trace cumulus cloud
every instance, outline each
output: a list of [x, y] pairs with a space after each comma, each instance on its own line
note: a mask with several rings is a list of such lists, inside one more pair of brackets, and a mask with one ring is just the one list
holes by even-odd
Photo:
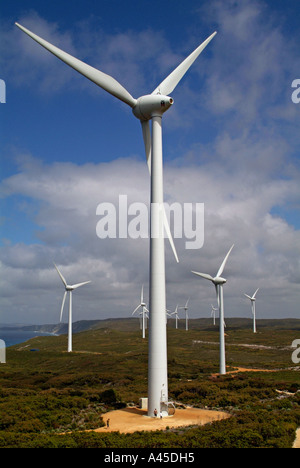
[[[32, 295], [30, 302], [35, 304], [37, 288], [49, 299], [49, 289], [55, 294], [45, 306], [43, 320], [51, 307], [50, 317], [55, 321], [60, 282], [53, 267], [53, 260], [60, 265], [70, 283], [92, 279], [93, 283], [78, 299], [80, 305], [87, 301], [86, 310], [90, 318], [126, 315], [142, 283], [147, 283], [149, 239], [99, 239], [96, 234], [97, 217], [96, 213], [97, 205], [103, 201], [113, 203], [118, 210], [119, 194], [127, 194], [128, 203], [141, 202], [148, 204], [149, 192], [149, 177], [145, 164], [131, 159], [81, 166], [71, 163], [55, 163], [49, 166], [33, 159], [18, 174], [3, 181], [2, 189], [6, 196], [14, 194], [25, 195], [35, 200], [39, 207], [34, 218], [35, 224], [43, 230], [37, 233], [38, 243], [30, 245], [20, 244], [2, 247], [2, 287], [11, 298], [16, 295], [14, 284], [18, 286], [18, 292], [26, 291], [26, 297]], [[231, 244], [236, 243], [227, 267], [228, 292], [233, 295], [240, 295], [246, 287], [252, 289], [258, 284], [262, 289], [286, 288], [286, 293], [296, 295], [295, 279], [299, 273], [299, 262], [294, 255], [300, 248], [300, 233], [282, 219], [271, 215], [269, 210], [281, 199], [287, 199], [292, 182], [274, 181], [262, 186], [258, 183], [247, 184], [243, 181], [237, 182], [235, 174], [227, 173], [216, 183], [214, 167], [197, 166], [175, 167], [167, 165], [165, 171], [166, 197], [170, 202], [189, 203], [203, 202], [205, 206], [205, 243], [201, 250], [185, 250], [185, 239], [175, 239], [180, 261], [177, 266], [167, 240], [166, 245], [168, 301], [175, 306], [177, 302], [182, 302], [187, 295], [194, 298], [194, 316], [205, 313], [206, 304], [203, 300], [203, 291], [208, 303], [214, 299], [214, 292], [211, 285], [191, 276], [191, 270], [200, 270], [214, 275]], [[264, 309], [265, 314], [271, 313], [268, 307], [266, 294]], [[279, 301], [276, 314], [283, 315]], [[230, 310], [230, 314], [238, 313], [236, 306]], [[289, 313], [293, 315], [297, 312], [291, 306]]]

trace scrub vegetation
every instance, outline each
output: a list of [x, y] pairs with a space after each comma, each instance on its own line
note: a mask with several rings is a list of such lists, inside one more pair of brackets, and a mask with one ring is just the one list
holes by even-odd
[[100, 321], [90, 329], [73, 335], [73, 353], [67, 353], [67, 335], [39, 337], [7, 349], [7, 363], [0, 366], [0, 447], [34, 447], [62, 448], [66, 447], [153, 448], [241, 447], [246, 448], [272, 447], [285, 448], [291, 447], [295, 438], [295, 431], [300, 425], [300, 367], [291, 360], [293, 340], [300, 338], [300, 320], [257, 320], [258, 333], [252, 334], [251, 320], [227, 319], [226, 343], [227, 375], [218, 376], [219, 349], [218, 344], [218, 327], [212, 325], [210, 320], [190, 320], [190, 331], [184, 331], [184, 320], [180, 321], [180, 327], [177, 331], [172, 320], [168, 325], [169, 397], [179, 406], [189, 405], [199, 408], [219, 409], [231, 413], [230, 418], [199, 427], [192, 427], [152, 432], [137, 432], [132, 434], [108, 433], [96, 433], [91, 430], [103, 425], [102, 415], [110, 410], [138, 404], [139, 398], [147, 396], [147, 339], [142, 339], [137, 319]]

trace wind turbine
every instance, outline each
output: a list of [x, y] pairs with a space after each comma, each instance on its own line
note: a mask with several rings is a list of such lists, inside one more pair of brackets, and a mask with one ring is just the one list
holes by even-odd
[[146, 303], [144, 302], [143, 293], [143, 287], [142, 285], [141, 294], [141, 298], [140, 303], [135, 309], [132, 314], [133, 315], [140, 309], [138, 308], [142, 308], [142, 311], [138, 314], [142, 315], [142, 337], [145, 338], [146, 320], [147, 316], [147, 312], [149, 313], [148, 309], [146, 307]]
[[223, 291], [223, 286], [226, 282], [226, 279], [221, 276], [230, 253], [234, 245], [232, 245], [221, 265], [218, 271], [216, 276], [214, 277], [208, 274], [191, 271], [195, 274], [211, 281], [212, 281], [215, 286], [218, 303], [219, 308], [220, 322], [220, 374], [226, 374], [225, 351], [224, 325], [225, 324], [224, 319], [224, 314]]
[[185, 319], [186, 327], [186, 331], [188, 331], [188, 303], [190, 298], [189, 297], [185, 305], [186, 306], [180, 306], [179, 309], [184, 309], [185, 313]]
[[172, 318], [171, 311], [168, 309], [166, 309], [166, 326], [168, 323], [168, 317]]
[[[213, 322], [215, 326], [215, 312], [219, 309], [217, 308], [213, 308], [215, 307], [211, 304], [212, 309], [211, 314], [212, 318], [213, 316]], [[224, 327], [226, 328], [225, 318], [224, 321]]]
[[[169, 95], [175, 88], [199, 55], [213, 38], [216, 32], [211, 35], [199, 46], [172, 72], [156, 87], [152, 93], [135, 99], [121, 84], [112, 77], [84, 63], [46, 41], [22, 26], [16, 23], [19, 28], [37, 42], [64, 62], [86, 77], [109, 93], [130, 106], [135, 117], [139, 119], [141, 124], [147, 161], [151, 178], [150, 199], [151, 203], [150, 224], [150, 273], [149, 296], [150, 311], [148, 361], [148, 415], [153, 417], [154, 411], [157, 407], [161, 410], [164, 416], [168, 415], [167, 345], [166, 328], [165, 324], [166, 316], [165, 267], [164, 235], [162, 231], [164, 226], [170, 241], [176, 260], [178, 260], [163, 206], [163, 167], [162, 144], [162, 115], [173, 105], [173, 99]], [[150, 120], [152, 120], [152, 134], [150, 127]]]
[[211, 303], [211, 309], [212, 307], [211, 314], [212, 318], [213, 316], [213, 322], [214, 326], [216, 324], [215, 321], [215, 313], [218, 309], [219, 308], [215, 308]]
[[174, 312], [171, 313], [171, 317], [173, 315], [175, 315], [176, 323], [176, 329], [178, 329], [178, 322], [179, 318], [178, 313], [178, 305], [177, 305]]
[[68, 328], [68, 352], [72, 352], [72, 291], [82, 286], [91, 282], [92, 281], [88, 281], [72, 285], [68, 285], [65, 279], [62, 274], [59, 270], [55, 263], [54, 264], [54, 265], [65, 287], [65, 292], [64, 294], [61, 308], [60, 321], [61, 323], [62, 319], [63, 311], [66, 297], [69, 292], [69, 307]]
[[253, 317], [253, 332], [256, 333], [256, 316], [255, 305], [256, 297], [255, 297], [259, 289], [259, 287], [255, 292], [252, 297], [246, 294], [244, 294], [249, 300], [250, 298], [252, 311]]

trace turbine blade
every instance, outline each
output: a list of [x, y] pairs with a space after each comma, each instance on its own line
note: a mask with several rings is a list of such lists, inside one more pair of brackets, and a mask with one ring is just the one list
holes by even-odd
[[252, 299], [249, 295], [245, 294], [244, 295], [251, 300]]
[[188, 307], [189, 299], [191, 298], [188, 298], [188, 299], [185, 306], [187, 308]]
[[54, 264], [54, 265], [64, 285], [67, 286], [67, 283], [65, 279], [59, 270], [55, 263]]
[[72, 285], [71, 287], [74, 289], [78, 289], [77, 288], [86, 284], [91, 283], [91, 281], [88, 281], [84, 282]]
[[174, 243], [170, 229], [164, 206], [163, 207], [163, 215], [164, 227], [170, 243], [174, 255], [177, 263], [179, 263], [179, 261], [178, 257]]
[[17, 27], [50, 52], [68, 65], [99, 86], [109, 93], [127, 104], [131, 107], [135, 107], [136, 101], [122, 85], [112, 77], [88, 65], [67, 53], [43, 39], [18, 23], [15, 23]]
[[234, 246], [234, 244], [233, 244], [230, 249], [223, 261], [216, 276], [217, 277], [221, 276], [230, 253]]
[[152, 93], [153, 94], [158, 94], [169, 95], [175, 88], [179, 82], [199, 55], [213, 38], [217, 34], [215, 32], [210, 36], [199, 46], [195, 50], [170, 74], [164, 79]]
[[141, 306], [141, 304], [139, 304], [132, 313], [133, 316]]
[[215, 287], [217, 299], [219, 312], [220, 314], [220, 300], [218, 286], [219, 285], [215, 284]]
[[60, 321], [61, 323], [62, 319], [63, 311], [66, 297], [67, 293], [67, 291], [65, 291], [64, 294], [61, 308]]
[[[151, 138], [150, 125], [149, 121], [141, 121], [143, 136], [144, 143], [148, 169], [151, 177]], [[164, 227], [170, 243], [172, 249], [177, 263], [179, 263], [178, 255], [177, 254], [173, 239], [171, 234], [170, 229], [165, 211], [165, 209], [163, 206], [163, 217]]]
[[150, 176], [151, 174], [151, 139], [150, 122], [148, 121], [141, 121], [143, 136], [144, 145], [145, 149], [146, 159]]
[[193, 271], [191, 272], [197, 275], [202, 277], [211, 281], [213, 281], [214, 278], [211, 275], [203, 273]]
[[144, 302], [143, 297], [143, 291], [144, 285], [142, 285], [141, 294], [141, 304]]
[[253, 297], [254, 299], [256, 295], [259, 289], [260, 288], [258, 288], [253, 295], [252, 299]]

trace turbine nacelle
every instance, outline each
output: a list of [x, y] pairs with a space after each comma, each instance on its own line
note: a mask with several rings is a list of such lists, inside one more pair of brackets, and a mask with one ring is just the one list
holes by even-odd
[[227, 280], [225, 278], [219, 277], [214, 277], [216, 278], [212, 278], [214, 279], [212, 280], [215, 285], [225, 284]]
[[137, 99], [137, 103], [132, 110], [133, 113], [139, 120], [144, 121], [150, 120], [154, 116], [160, 116], [170, 108], [174, 101], [171, 97], [165, 95], [157, 94], [154, 95], [152, 94], [150, 95], [141, 96], [141, 97]]
[[246, 295], [244, 296], [251, 300], [251, 302], [255, 302], [256, 300], [256, 295], [259, 289], [258, 287], [257, 289], [253, 295], [252, 297], [247, 294], [243, 294]]

